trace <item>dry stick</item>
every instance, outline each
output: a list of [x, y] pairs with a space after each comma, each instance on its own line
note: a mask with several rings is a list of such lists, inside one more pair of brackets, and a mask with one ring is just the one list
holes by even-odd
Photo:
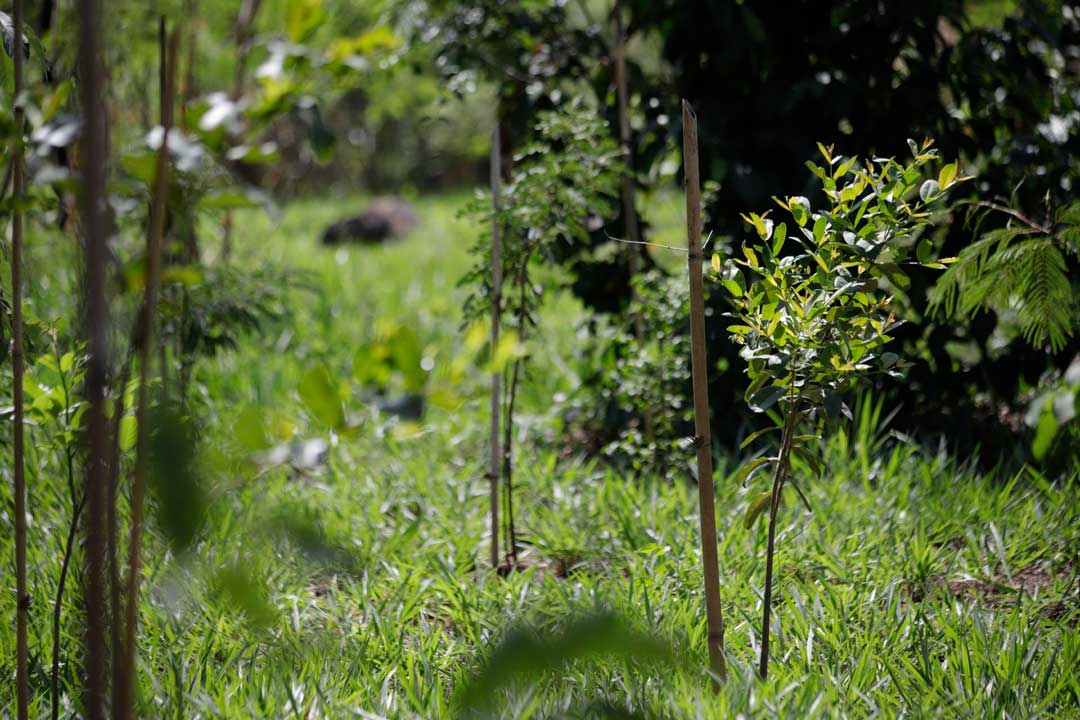
[[714, 497], [712, 457], [705, 336], [701, 236], [702, 223], [698, 147], [697, 118], [690, 104], [685, 99], [682, 104], [683, 114], [683, 146], [685, 172], [689, 265], [691, 339], [698, 485], [708, 647], [711, 668], [716, 686], [726, 675], [724, 640], [724, 625], [720, 600]]
[[24, 440], [24, 409], [23, 380], [25, 359], [24, 354], [22, 293], [23, 214], [19, 204], [23, 198], [25, 181], [22, 154], [23, 111], [22, 107], [24, 43], [23, 38], [23, 0], [14, 0], [12, 52], [14, 61], [15, 126], [17, 131], [13, 159], [14, 174], [11, 254], [13, 346], [12, 350], [14, 423], [13, 434], [13, 480], [15, 523], [16, 611], [17, 638], [16, 685], [17, 717], [22, 720], [28, 719], [28, 654], [27, 627], [30, 599], [27, 589], [26, 566], [26, 502]]
[[[640, 231], [634, 199], [634, 185], [636, 178], [631, 128], [628, 106], [628, 84], [626, 70], [626, 38], [623, 25], [621, 2], [616, 0], [613, 12], [616, 36], [614, 56], [615, 79], [621, 143], [627, 170], [623, 177], [622, 192], [623, 215], [627, 239], [630, 244], [641, 245]], [[639, 310], [632, 315], [635, 337], [639, 345], [643, 345], [645, 338], [644, 324], [637, 291], [632, 282], [640, 272], [640, 256], [637, 248], [630, 248], [628, 254], [632, 288], [632, 301]], [[647, 442], [652, 442], [654, 434], [652, 413], [650, 408], [646, 408], [643, 415], [644, 433]]]
[[106, 459], [108, 438], [105, 399], [107, 379], [109, 313], [106, 298], [106, 221], [105, 210], [107, 135], [106, 114], [103, 102], [105, 88], [101, 32], [101, 0], [83, 0], [77, 4], [79, 27], [78, 74], [84, 125], [81, 140], [81, 208], [85, 238], [84, 328], [89, 354], [86, 379], [88, 444], [86, 489], [87, 499], [85, 566], [86, 651], [84, 656], [86, 679], [84, 711], [88, 720], [104, 719], [107, 694], [107, 662], [103, 571], [105, 567]]
[[766, 564], [766, 574], [763, 604], [762, 637], [758, 670], [760, 678], [764, 680], [767, 676], [769, 653], [770, 627], [772, 597], [773, 569], [775, 550], [776, 521], [782, 492], [789, 468], [789, 461], [798, 409], [793, 404], [789, 409], [785, 423], [772, 486], [768, 532]]
[[166, 51], [166, 26], [163, 18], [159, 27], [162, 59], [161, 70], [161, 123], [163, 131], [158, 154], [152, 201], [151, 223], [147, 251], [148, 256], [145, 294], [141, 309], [138, 348], [140, 378], [136, 410], [137, 443], [135, 467], [132, 488], [130, 538], [127, 577], [124, 659], [118, 678], [122, 686], [118, 716], [126, 720], [134, 717], [135, 660], [138, 619], [137, 615], [143, 511], [148, 460], [148, 430], [146, 422], [154, 315], [160, 271], [161, 249], [165, 223], [169, 162], [168, 139], [173, 123], [173, 107], [178, 47], [180, 35], [176, 28], [169, 37]]
[[[499, 124], [497, 123], [492, 135], [490, 177], [493, 207], [491, 261], [492, 265], [492, 308], [491, 351], [493, 359], [498, 346], [501, 317], [502, 270], [501, 223], [499, 216], [501, 209], [501, 149]], [[501, 458], [499, 437], [500, 419], [501, 374], [497, 368], [492, 370], [491, 387], [491, 439], [489, 478], [491, 541], [490, 558], [493, 569], [499, 567], [499, 519], [498, 514]]]

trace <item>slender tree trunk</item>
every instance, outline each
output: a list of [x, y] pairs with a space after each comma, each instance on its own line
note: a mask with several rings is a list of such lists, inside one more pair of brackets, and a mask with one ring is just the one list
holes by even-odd
[[[621, 0], [616, 0], [613, 12], [616, 36], [614, 57], [615, 79], [621, 143], [626, 169], [623, 179], [621, 196], [626, 237], [630, 242], [627, 248], [631, 284], [632, 302], [636, 309], [632, 318], [635, 338], [640, 346], [645, 343], [645, 330], [637, 291], [633, 284], [640, 271], [641, 238], [635, 202], [635, 190], [636, 174], [629, 109], [629, 95], [626, 68], [626, 38], [623, 24]], [[645, 407], [642, 419], [646, 441], [651, 443], [654, 437], [652, 408]]]
[[[492, 308], [491, 351], [493, 359], [499, 343], [501, 316], [502, 270], [501, 221], [499, 214], [501, 210], [501, 142], [499, 125], [497, 123], [492, 135], [490, 177], [493, 211], [491, 261], [492, 269]], [[493, 569], [499, 567], [499, 512], [501, 450], [499, 434], [500, 420], [501, 370], [496, 368], [492, 370], [491, 387], [491, 430], [489, 480], [491, 542], [490, 558]]]
[[709, 404], [708, 399], [708, 369], [706, 356], [702, 264], [701, 225], [702, 221], [698, 151], [697, 118], [689, 102], [683, 100], [683, 144], [685, 175], [688, 237], [692, 363], [699, 503], [708, 645], [710, 664], [716, 683], [727, 675], [724, 645], [724, 625], [720, 599]]
[[147, 409], [148, 405], [154, 318], [160, 272], [161, 253], [167, 205], [169, 158], [168, 137], [173, 125], [173, 110], [179, 33], [176, 29], [167, 40], [165, 21], [162, 17], [159, 29], [161, 52], [160, 115], [163, 132], [157, 159], [157, 165], [152, 199], [151, 222], [147, 246], [147, 274], [144, 299], [141, 307], [137, 342], [139, 381], [136, 411], [137, 442], [135, 467], [132, 488], [132, 505], [126, 592], [126, 608], [123, 664], [116, 677], [121, 688], [118, 718], [129, 720], [134, 717], [134, 692], [137, 674], [136, 659], [141, 542], [148, 455]]
[[28, 650], [27, 627], [30, 599], [27, 588], [26, 565], [26, 498], [24, 444], [24, 405], [23, 382], [25, 359], [24, 354], [22, 284], [23, 214], [18, 205], [26, 191], [22, 152], [23, 113], [20, 96], [23, 90], [24, 45], [23, 40], [23, 0], [14, 0], [13, 27], [14, 84], [16, 141], [12, 158], [14, 179], [13, 196], [16, 201], [12, 215], [12, 239], [11, 246], [13, 347], [12, 352], [13, 384], [13, 482], [15, 522], [16, 608], [16, 707], [19, 720], [28, 719]]
[[85, 563], [86, 650], [84, 656], [86, 680], [84, 710], [88, 720], [104, 719], [108, 692], [107, 625], [104, 598], [106, 491], [108, 433], [105, 409], [105, 394], [108, 375], [108, 331], [109, 313], [106, 295], [107, 234], [105, 208], [106, 195], [107, 125], [101, 31], [101, 0], [82, 0], [77, 4], [79, 45], [78, 60], [79, 83], [84, 122], [81, 141], [81, 210], [85, 237], [84, 328], [89, 356], [85, 383], [88, 402], [86, 418], [88, 447], [86, 488], [87, 500]]
[[762, 635], [759, 663], [759, 676], [764, 680], [767, 676], [769, 653], [771, 609], [772, 603], [773, 571], [775, 548], [776, 522], [783, 488], [789, 469], [791, 449], [798, 409], [793, 405], [789, 408], [785, 423], [772, 486], [768, 530], [765, 585], [763, 604]]

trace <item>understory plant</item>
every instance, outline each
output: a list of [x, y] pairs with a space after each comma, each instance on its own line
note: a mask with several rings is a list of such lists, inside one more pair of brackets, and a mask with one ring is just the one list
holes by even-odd
[[993, 310], [1006, 325], [1015, 327], [1012, 336], [1020, 335], [1031, 345], [1057, 352], [1078, 334], [1080, 319], [1076, 278], [1069, 275], [1069, 264], [1080, 258], [1080, 200], [1057, 209], [1047, 207], [1045, 217], [1041, 221], [1006, 204], [985, 201], [972, 204], [972, 217], [977, 227], [994, 218], [1005, 217], [1004, 227], [988, 231], [958, 253], [956, 262], [942, 276], [930, 296], [930, 311], [948, 316], [971, 317], [981, 310]]
[[[618, 185], [623, 171], [619, 149], [602, 119], [578, 102], [573, 102], [558, 111], [541, 114], [534, 128], [534, 140], [514, 157], [514, 174], [502, 190], [501, 202], [496, 209], [490, 197], [480, 197], [465, 210], [485, 228], [499, 227], [502, 231], [502, 262], [501, 316], [511, 343], [527, 343], [536, 327], [543, 298], [551, 286], [552, 274], [541, 272], [551, 265], [557, 245], [587, 242], [599, 218], [609, 215], [618, 197]], [[528, 357], [527, 344], [502, 367], [502, 439], [505, 533], [508, 568], [518, 564], [514, 525], [512, 469], [515, 404]], [[491, 314], [496, 295], [492, 286], [490, 228], [482, 235], [472, 250], [476, 261], [460, 283], [474, 288], [464, 307], [465, 322], [471, 323]], [[494, 360], [497, 348], [491, 349]]]
[[748, 528], [768, 508], [768, 530], [759, 675], [767, 676], [776, 523], [784, 488], [791, 483], [809, 510], [811, 504], [790, 473], [793, 454], [820, 473], [821, 463], [810, 450], [816, 435], [799, 433], [804, 424], [842, 413], [850, 416], [842, 396], [874, 372], [899, 376], [906, 364], [896, 353], [883, 350], [899, 322], [891, 310], [893, 291], [910, 285], [903, 266], [916, 264], [943, 269], [943, 262], [932, 262], [933, 244], [924, 231], [931, 222], [931, 207], [961, 178], [956, 163], [945, 164], [935, 178], [925, 178], [926, 167], [938, 158], [929, 141], [919, 146], [909, 141], [914, 157], [907, 165], [881, 157], [860, 162], [818, 145], [826, 165], [807, 164], [821, 184], [827, 206], [815, 209], [806, 197], [776, 198], [786, 220], [772, 220], [769, 212], [742, 216], [757, 236], [741, 247], [741, 257], [722, 262], [717, 254], [711, 259], [716, 278], [729, 293], [734, 323], [727, 328], [746, 362], [750, 383], [744, 398], [753, 412], [767, 413], [774, 424], [747, 437], [744, 447], [773, 432], [781, 433], [776, 453], [757, 456], [744, 466], [738, 476], [747, 483], [768, 468], [772, 471], [771, 487], [753, 495], [745, 518]]

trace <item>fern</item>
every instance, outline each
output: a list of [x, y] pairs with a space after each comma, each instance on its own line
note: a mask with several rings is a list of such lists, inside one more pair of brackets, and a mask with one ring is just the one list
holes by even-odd
[[1015, 211], [987, 202], [976, 206], [1011, 215], [1010, 227], [988, 232], [964, 249], [930, 294], [930, 312], [953, 316], [969, 317], [982, 308], [1014, 314], [1025, 341], [1034, 346], [1049, 345], [1053, 352], [1062, 349], [1078, 330], [1078, 305], [1069, 275], [1066, 254], [1075, 255], [1080, 244], [1080, 203], [1074, 203], [1058, 213], [1055, 224], [1050, 227], [1037, 224]]

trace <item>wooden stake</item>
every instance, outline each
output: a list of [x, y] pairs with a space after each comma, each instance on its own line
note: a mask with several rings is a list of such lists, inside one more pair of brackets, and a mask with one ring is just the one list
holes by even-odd
[[[499, 343], [501, 317], [502, 271], [501, 222], [499, 216], [501, 209], [501, 175], [502, 167], [500, 126], [497, 122], [492, 137], [490, 175], [493, 209], [491, 262], [492, 266], [492, 309], [491, 350], [493, 358]], [[489, 479], [490, 483], [490, 526], [491, 536], [490, 559], [493, 568], [499, 568], [499, 503], [502, 456], [500, 446], [500, 417], [502, 373], [500, 369], [494, 369], [491, 378], [491, 437]]]
[[85, 384], [88, 402], [87, 421], [87, 504], [85, 558], [85, 695], [83, 711], [88, 720], [100, 720], [105, 717], [108, 681], [108, 665], [103, 575], [106, 563], [105, 534], [108, 437], [108, 424], [105, 412], [105, 396], [108, 374], [108, 331], [109, 313], [106, 295], [107, 233], [105, 207], [107, 173], [106, 169], [108, 136], [101, 30], [102, 0], [82, 0], [77, 4], [78, 22], [78, 77], [84, 125], [80, 145], [80, 198], [85, 251], [84, 314], [84, 331], [89, 356]]
[[166, 41], [166, 23], [162, 17], [159, 28], [161, 59], [160, 112], [162, 131], [161, 145], [158, 150], [156, 172], [152, 198], [151, 223], [147, 246], [147, 273], [144, 298], [140, 311], [140, 327], [136, 337], [140, 377], [136, 409], [137, 445], [132, 491], [131, 524], [127, 578], [124, 659], [116, 677], [123, 691], [119, 693], [120, 707], [113, 712], [117, 717], [128, 720], [134, 717], [134, 692], [137, 671], [135, 662], [137, 638], [141, 539], [148, 456], [147, 408], [148, 404], [154, 314], [160, 273], [161, 252], [167, 208], [169, 157], [168, 138], [173, 125], [173, 106], [175, 93], [177, 57], [180, 34], [176, 28]]
[[22, 106], [24, 45], [23, 38], [23, 0], [15, 0], [13, 12], [13, 36], [12, 49], [13, 59], [16, 141], [13, 150], [13, 199], [11, 255], [13, 344], [12, 351], [13, 385], [13, 478], [15, 533], [17, 655], [16, 670], [16, 711], [18, 720], [28, 719], [28, 651], [27, 628], [30, 599], [27, 589], [26, 566], [26, 508], [23, 374], [25, 363], [23, 329], [22, 281], [23, 214], [19, 206], [25, 191], [25, 181], [22, 153], [23, 111]]
[[725, 677], [724, 627], [720, 598], [714, 499], [712, 456], [705, 338], [701, 232], [702, 222], [698, 150], [697, 117], [688, 101], [682, 102], [683, 118], [683, 145], [686, 193], [692, 362], [699, 503], [708, 645], [710, 665], [716, 683]]

